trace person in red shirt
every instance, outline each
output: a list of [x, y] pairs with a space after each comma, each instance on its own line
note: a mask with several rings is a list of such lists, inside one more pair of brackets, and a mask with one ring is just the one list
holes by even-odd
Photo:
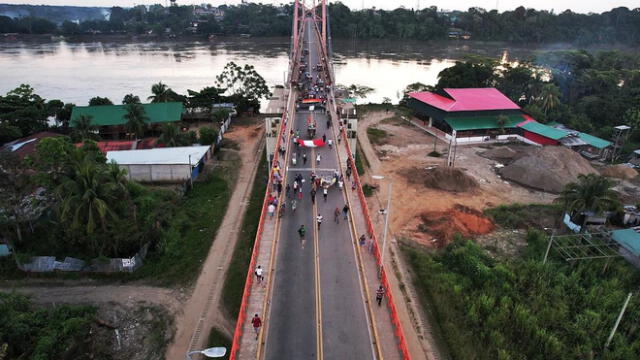
[[251, 322], [253, 326], [254, 330], [256, 334], [256, 341], [258, 338], [259, 333], [262, 323], [262, 321], [258, 314], [254, 314], [256, 315], [252, 318]]

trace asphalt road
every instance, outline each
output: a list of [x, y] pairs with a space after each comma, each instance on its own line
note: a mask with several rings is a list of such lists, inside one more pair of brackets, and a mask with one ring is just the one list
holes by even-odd
[[[271, 305], [265, 349], [265, 359], [309, 359], [320, 358], [319, 349], [325, 359], [373, 359], [373, 351], [362, 287], [359, 278], [354, 247], [349, 222], [340, 215], [339, 223], [334, 222], [334, 209], [342, 210], [346, 197], [336, 184], [330, 187], [325, 201], [320, 189], [313, 204], [311, 200], [310, 174], [314, 170], [318, 176], [331, 176], [339, 165], [336, 151], [326, 146], [322, 148], [298, 148], [291, 146], [291, 151], [297, 153], [297, 165], [288, 164], [287, 183], [292, 185], [295, 175], [303, 175], [302, 199], [297, 201], [296, 213], [291, 212], [291, 198], [287, 199], [287, 210], [281, 221]], [[307, 19], [304, 36], [304, 47], [309, 50], [308, 67], [313, 77], [317, 75], [312, 67], [319, 62], [318, 48], [319, 40], [310, 26], [311, 22]], [[313, 113], [317, 124], [317, 138], [324, 134], [336, 144], [333, 134], [327, 127], [327, 115], [317, 110]], [[299, 111], [295, 117], [294, 128], [300, 131], [303, 138], [307, 140], [306, 121], [310, 111]], [[303, 224], [307, 230], [305, 242], [301, 242], [297, 230]], [[318, 213], [325, 218], [319, 229], [315, 231], [315, 217]], [[303, 152], [307, 155], [306, 165], [301, 159]], [[316, 162], [316, 154], [321, 155], [321, 162]], [[350, 192], [350, 184], [346, 182], [345, 186]]]

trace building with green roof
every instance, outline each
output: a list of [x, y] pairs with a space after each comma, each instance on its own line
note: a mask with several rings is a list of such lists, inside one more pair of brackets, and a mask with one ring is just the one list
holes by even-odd
[[[70, 127], [74, 127], [74, 120], [83, 115], [91, 116], [91, 124], [98, 127], [101, 134], [118, 134], [124, 132], [124, 125], [127, 121], [125, 115], [127, 114], [126, 105], [101, 105], [97, 106], [77, 106], [73, 108], [71, 118]], [[173, 122], [178, 122], [182, 120], [183, 106], [182, 102], [166, 102], [164, 103], [157, 103], [141, 104], [149, 120], [150, 125], [154, 125]]]

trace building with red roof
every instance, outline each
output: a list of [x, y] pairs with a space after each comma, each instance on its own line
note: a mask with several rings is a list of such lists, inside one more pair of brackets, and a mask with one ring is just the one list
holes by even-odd
[[538, 122], [525, 112], [516, 104], [498, 90], [494, 88], [462, 88], [458, 89], [446, 88], [435, 92], [417, 92], [409, 94], [408, 106], [414, 110], [417, 117], [423, 120], [426, 125], [433, 126], [444, 132], [448, 139], [455, 137], [457, 142], [483, 142], [493, 140], [517, 140], [536, 145], [560, 145], [572, 148], [590, 159], [605, 156], [608, 148], [613, 144], [609, 141], [559, 126], [549, 126]]
[[23, 138], [12, 141], [3, 145], [0, 149], [0, 151], [7, 151], [13, 153], [21, 159], [25, 158], [27, 156], [32, 156], [35, 152], [37, 144], [42, 140], [46, 138], [62, 136], [63, 135], [54, 132], [42, 131]]
[[446, 88], [436, 92], [417, 92], [409, 94], [408, 106], [414, 110], [418, 118], [452, 136], [455, 135], [459, 141], [483, 141], [520, 134], [517, 125], [525, 121], [524, 113], [519, 106], [495, 88]]

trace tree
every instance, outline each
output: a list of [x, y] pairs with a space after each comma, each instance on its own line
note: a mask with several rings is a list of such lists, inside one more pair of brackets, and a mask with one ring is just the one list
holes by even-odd
[[259, 107], [259, 99], [271, 96], [271, 93], [263, 77], [257, 73], [252, 65], [245, 65], [242, 67], [232, 62], [228, 62], [220, 75], [216, 76], [216, 85], [240, 100], [243, 100], [255, 108]]
[[228, 118], [230, 113], [229, 110], [225, 109], [219, 109], [212, 114], [213, 121], [220, 123], [222, 123]]
[[206, 87], [199, 91], [188, 90], [188, 96], [187, 103], [189, 108], [193, 110], [199, 109], [203, 109], [207, 112], [211, 112], [213, 104], [219, 102], [221, 98], [221, 94], [225, 91], [216, 87], [210, 86], [212, 87]]
[[22, 229], [29, 216], [29, 209], [32, 208], [28, 196], [32, 188], [32, 184], [27, 169], [16, 155], [8, 151], [0, 151], [0, 226], [0, 230], [4, 237], [10, 241], [12, 245], [23, 242], [23, 233]]
[[161, 134], [158, 139], [158, 142], [168, 147], [174, 147], [180, 145], [180, 130], [174, 123], [168, 123], [163, 126]]
[[113, 102], [109, 99], [105, 97], [101, 97], [97, 96], [92, 98], [89, 100], [89, 106], [109, 105], [113, 105]]
[[552, 84], [545, 84], [542, 88], [539, 98], [540, 102], [540, 106], [543, 110], [546, 116], [549, 112], [549, 111], [557, 107], [560, 102], [560, 91], [556, 85]]
[[452, 88], [464, 88], [487, 87], [492, 87], [495, 85], [496, 77], [495, 71], [496, 63], [494, 60], [475, 57], [468, 57], [465, 62], [457, 61], [454, 66], [448, 68], [441, 71], [438, 75], [439, 80], [436, 86], [437, 89]]
[[48, 109], [44, 99], [34, 93], [34, 90], [30, 85], [22, 84], [15, 89], [10, 91], [4, 96], [0, 96], [0, 131], [1, 129], [0, 138], [4, 141], [9, 141], [44, 130], [48, 127], [47, 123]]
[[215, 144], [216, 141], [218, 136], [218, 132], [214, 129], [211, 127], [202, 127], [199, 131], [200, 138], [199, 139], [200, 144], [205, 145], [210, 145]]
[[152, 85], [151, 91], [153, 95], [148, 97], [148, 101], [149, 99], [153, 103], [168, 102], [176, 100], [177, 94], [166, 85], [161, 82]]
[[620, 205], [617, 193], [612, 189], [614, 184], [610, 179], [596, 174], [580, 174], [578, 177], [578, 182], [567, 184], [564, 189], [556, 200], [556, 202], [562, 203], [566, 210], [575, 215], [583, 216], [581, 225], [584, 230], [587, 212], [592, 212], [597, 214], [601, 214], [605, 211], [617, 210]]
[[355, 84], [351, 84], [351, 85], [347, 87], [342, 86], [348, 93], [349, 97], [354, 98], [365, 98], [376, 89], [367, 86]]
[[92, 125], [92, 121], [93, 117], [89, 115], [84, 115], [84, 114], [75, 118], [72, 122], [73, 126], [73, 130], [71, 136], [73, 140], [77, 142], [81, 142], [85, 140], [95, 140], [99, 138], [99, 136], [96, 132], [97, 126]]
[[[92, 235], [97, 228], [106, 229], [108, 220], [117, 217], [111, 207], [114, 196], [114, 184], [106, 173], [97, 164], [89, 154], [81, 158], [72, 160], [69, 173], [64, 176], [61, 183], [56, 189], [56, 194], [60, 200], [59, 215], [60, 219], [74, 230], [78, 230], [87, 235]], [[101, 253], [103, 246], [93, 242], [92, 246], [94, 253]]]
[[132, 134], [136, 140], [141, 137], [143, 137], [145, 132], [147, 128], [147, 123], [149, 119], [145, 112], [144, 107], [140, 104], [129, 104], [124, 107], [127, 113], [123, 116], [127, 121], [125, 124], [125, 128], [129, 134]]
[[126, 105], [129, 104], [140, 104], [141, 102], [139, 97], [135, 95], [131, 94], [126, 94], [128, 95], [125, 95], [121, 103]]

